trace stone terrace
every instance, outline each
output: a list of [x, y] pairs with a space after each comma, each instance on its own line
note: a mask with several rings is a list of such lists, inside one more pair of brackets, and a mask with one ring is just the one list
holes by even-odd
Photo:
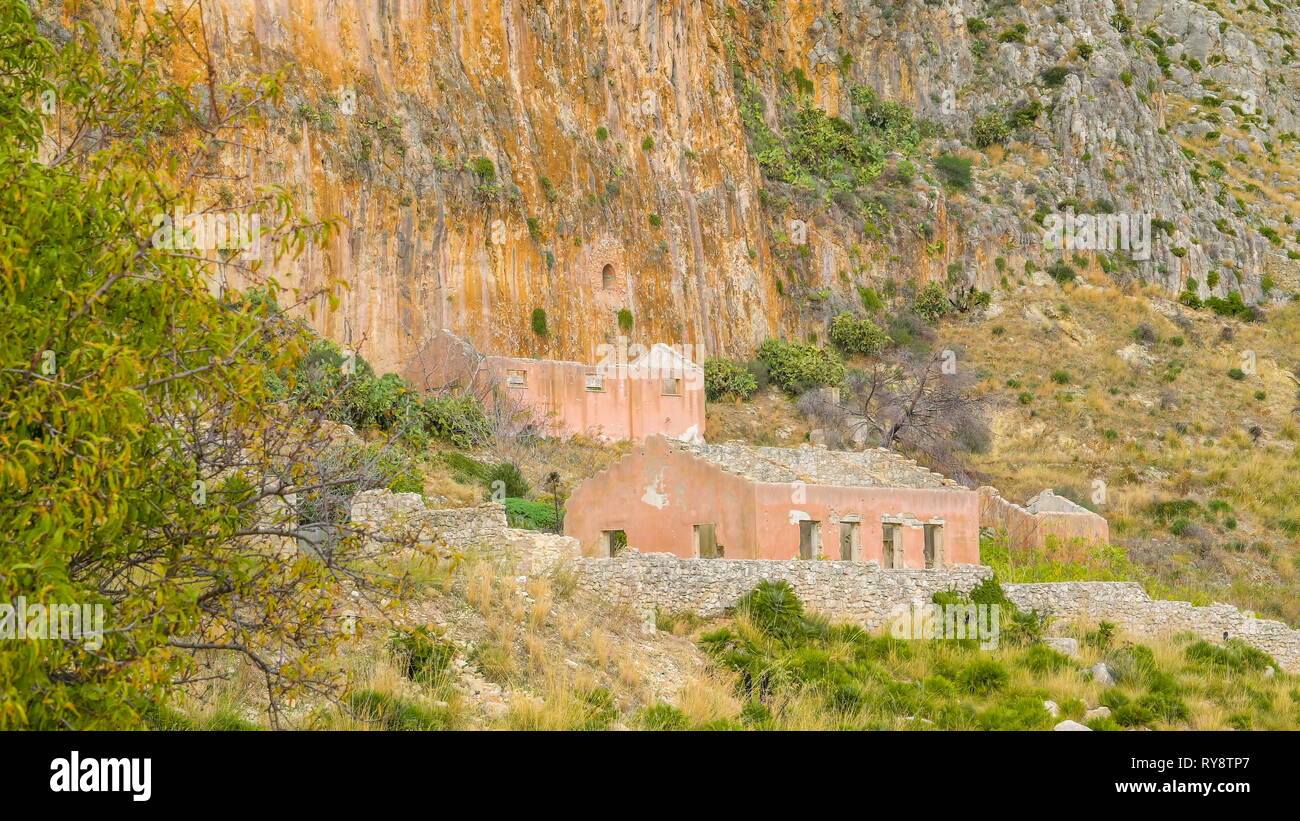
[[820, 447], [785, 448], [751, 446], [738, 443], [713, 445], [679, 445], [679, 448], [734, 474], [753, 481], [772, 483], [792, 483], [799, 482], [844, 487], [867, 487], [937, 489], [961, 487], [956, 482], [921, 466], [892, 451], [880, 448], [859, 452], [830, 451]]

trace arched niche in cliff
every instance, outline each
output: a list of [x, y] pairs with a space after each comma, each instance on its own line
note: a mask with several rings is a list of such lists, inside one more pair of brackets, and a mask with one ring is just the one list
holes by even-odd
[[630, 277], [628, 272], [622, 242], [606, 236], [581, 249], [578, 263], [581, 267], [581, 281], [593, 298], [593, 303], [601, 310], [616, 310], [627, 305], [630, 288]]

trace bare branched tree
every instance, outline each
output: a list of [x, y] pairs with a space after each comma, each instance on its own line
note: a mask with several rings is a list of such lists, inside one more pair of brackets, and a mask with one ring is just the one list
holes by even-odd
[[939, 463], [951, 465], [955, 452], [981, 450], [988, 442], [987, 401], [974, 391], [975, 375], [958, 365], [954, 349], [941, 347], [925, 355], [905, 352], [879, 358], [865, 368], [849, 370], [839, 392], [811, 392], [799, 400], [801, 409], [851, 442], [893, 448], [903, 445], [917, 449]]

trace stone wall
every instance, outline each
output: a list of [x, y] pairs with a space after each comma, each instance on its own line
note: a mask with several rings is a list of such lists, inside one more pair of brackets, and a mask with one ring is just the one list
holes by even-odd
[[[876, 562], [685, 559], [663, 553], [643, 554], [631, 551], [615, 558], [584, 558], [575, 560], [579, 586], [611, 602], [637, 611], [690, 612], [707, 617], [721, 615], [762, 579], [782, 579], [790, 582], [807, 607], [836, 621], [849, 621], [873, 630], [884, 629], [899, 607], [930, 602], [934, 593], [953, 589], [967, 591], [993, 572], [987, 566], [963, 565], [937, 570], [882, 570]], [[1227, 604], [1196, 607], [1187, 602], [1151, 599], [1136, 582], [1063, 582], [1002, 585], [1008, 596], [1018, 607], [1035, 610], [1053, 619], [1113, 622], [1134, 636], [1163, 637], [1186, 631], [1212, 641], [1221, 641], [1225, 632], [1273, 656], [1286, 672], [1300, 671], [1300, 633], [1280, 622], [1256, 618]]]
[[1092, 623], [1103, 620], [1113, 622], [1132, 634], [1146, 636], [1165, 636], [1180, 632], [1190, 632], [1212, 641], [1222, 641], [1225, 632], [1231, 638], [1237, 638], [1273, 656], [1285, 671], [1300, 672], [1300, 633], [1281, 622], [1257, 618], [1230, 605], [1194, 606], [1188, 602], [1151, 599], [1136, 582], [1061, 582], [1028, 584], [1003, 584], [1007, 596], [1020, 608], [1036, 610], [1061, 619], [1080, 619]]
[[584, 558], [577, 561], [579, 586], [607, 600], [636, 610], [657, 609], [663, 612], [693, 612], [706, 617], [720, 615], [763, 579], [788, 580], [808, 608], [839, 621], [850, 621], [872, 629], [884, 628], [897, 607], [929, 602], [934, 593], [954, 589], [967, 591], [992, 572], [988, 567], [964, 565], [938, 570], [882, 570], [876, 562], [855, 562], [723, 559], [685, 559], [662, 553], [646, 554], [631, 551], [615, 558]]
[[386, 490], [372, 490], [355, 495], [351, 509], [352, 523], [372, 536], [408, 543], [412, 541], [450, 552], [459, 552], [483, 547], [505, 551], [518, 558], [524, 570], [550, 565], [564, 559], [577, 557], [581, 554], [580, 543], [571, 537], [509, 527], [504, 507], [501, 503], [488, 502], [475, 507], [439, 509], [427, 509], [420, 493], [396, 493]]
[[[569, 536], [509, 528], [503, 504], [487, 503], [476, 507], [428, 510], [419, 494], [372, 490], [356, 495], [352, 508], [353, 523], [373, 536], [415, 540], [457, 552], [480, 547], [503, 551], [518, 561], [521, 572], [536, 573], [564, 562], [576, 570], [579, 586], [611, 602], [637, 611], [690, 612], [707, 617], [721, 615], [762, 579], [788, 580], [809, 609], [835, 620], [853, 622], [873, 630], [884, 629], [898, 607], [930, 602], [935, 592], [969, 589], [993, 572], [988, 567], [964, 564], [936, 570], [882, 570], [876, 562], [721, 559], [686, 559], [663, 553], [642, 554], [632, 549], [616, 558], [581, 558], [580, 543]], [[1153, 600], [1134, 582], [1058, 582], [1002, 585], [1008, 596], [1020, 608], [1035, 610], [1054, 619], [1113, 622], [1132, 635], [1159, 637], [1187, 631], [1211, 641], [1222, 641], [1224, 632], [1272, 655], [1287, 672], [1300, 672], [1300, 632], [1276, 621], [1257, 618], [1230, 605], [1195, 606], [1183, 601]]]

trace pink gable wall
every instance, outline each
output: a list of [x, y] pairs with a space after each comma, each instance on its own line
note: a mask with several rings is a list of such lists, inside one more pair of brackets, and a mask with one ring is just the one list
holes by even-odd
[[584, 555], [599, 555], [602, 530], [625, 530], [629, 546], [642, 552], [670, 552], [683, 557], [693, 556], [693, 525], [714, 522], [716, 542], [725, 548], [725, 558], [757, 558], [743, 548], [755, 543], [753, 507], [754, 489], [753, 484], [685, 453], [671, 449], [662, 437], [654, 437], [603, 471], [585, 481], [572, 492], [566, 504], [564, 532], [582, 541]]
[[[638, 372], [625, 366], [594, 366], [573, 362], [495, 357], [487, 357], [485, 364], [492, 370], [503, 394], [533, 409], [554, 432], [562, 435], [587, 434], [613, 439], [640, 440], [655, 434], [697, 440], [702, 439], [705, 417], [703, 380], [689, 371], [675, 374], [680, 380], [680, 395], [663, 395], [660, 374]], [[525, 388], [507, 387], [506, 377], [509, 370], [525, 371]], [[586, 379], [589, 374], [602, 374], [602, 391], [587, 390]]]

